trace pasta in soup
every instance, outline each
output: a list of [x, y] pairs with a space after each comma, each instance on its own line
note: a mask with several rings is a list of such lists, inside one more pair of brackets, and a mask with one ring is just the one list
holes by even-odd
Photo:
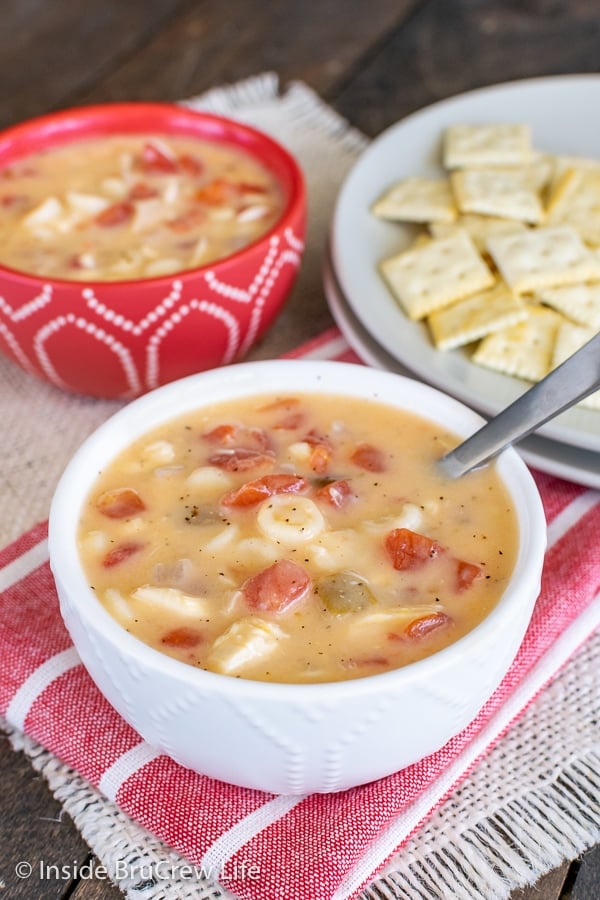
[[115, 135], [72, 142], [33, 154], [0, 171], [0, 263], [19, 271], [71, 280], [105, 281], [157, 277], [193, 268], [228, 256], [263, 236], [275, 223], [283, 210], [282, 192], [274, 176], [256, 159], [238, 147], [185, 136]]
[[436, 652], [474, 628], [499, 601], [515, 563], [518, 539], [516, 519], [508, 494], [493, 465], [451, 482], [438, 472], [434, 463], [457, 439], [433, 423], [382, 404], [341, 396], [299, 394], [262, 396], [208, 406], [163, 425], [132, 444], [100, 473], [83, 511], [79, 531], [80, 554], [90, 585], [111, 615], [130, 633], [158, 650], [191, 665], [235, 677], [278, 682], [324, 682], [358, 678], [398, 668]]

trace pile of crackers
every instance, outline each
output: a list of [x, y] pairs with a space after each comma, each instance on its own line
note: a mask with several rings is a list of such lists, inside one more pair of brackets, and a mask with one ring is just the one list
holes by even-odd
[[[380, 262], [381, 273], [408, 319], [425, 321], [436, 349], [444, 351], [464, 347], [476, 364], [535, 383], [600, 331], [600, 160], [545, 154], [533, 148], [530, 130], [526, 124], [499, 123], [482, 125], [452, 125], [442, 134], [443, 178], [407, 177], [391, 185], [374, 204], [371, 211], [379, 218], [423, 226], [411, 246]], [[586, 407], [600, 410], [600, 390], [581, 402]]]

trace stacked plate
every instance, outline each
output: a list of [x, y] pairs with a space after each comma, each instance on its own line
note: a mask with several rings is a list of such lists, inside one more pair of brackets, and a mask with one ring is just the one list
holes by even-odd
[[[375, 199], [396, 180], [412, 175], [441, 175], [440, 150], [442, 132], [448, 125], [502, 122], [522, 122], [530, 124], [534, 148], [551, 153], [570, 154], [600, 160], [600, 131], [589, 127], [591, 112], [600, 108], [600, 76], [575, 75], [528, 80], [479, 90], [430, 106], [383, 132], [360, 158], [341, 188], [332, 222], [329, 251], [324, 274], [325, 292], [336, 323], [357, 354], [368, 364], [417, 377], [458, 398], [487, 417], [497, 414], [531, 385], [525, 382], [472, 364], [467, 350], [437, 352], [423, 323], [408, 320], [379, 274], [380, 261], [410, 245], [415, 233], [412, 227], [377, 219], [369, 210]], [[529, 464], [540, 470], [586, 485], [600, 488], [600, 411], [576, 407], [560, 415], [519, 444], [518, 449]]]

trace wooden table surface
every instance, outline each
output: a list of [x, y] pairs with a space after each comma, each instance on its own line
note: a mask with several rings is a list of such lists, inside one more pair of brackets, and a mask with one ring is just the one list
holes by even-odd
[[[2, 0], [0, 15], [0, 127], [55, 109], [89, 102], [136, 99], [177, 100], [266, 71], [277, 72], [283, 84], [295, 78], [304, 81], [369, 137], [422, 106], [466, 90], [499, 82], [553, 74], [600, 71], [600, 4], [595, 0], [371, 0], [227, 0], [41, 0]], [[0, 818], [0, 887], [6, 900], [60, 898], [107, 900], [121, 896], [120, 890], [101, 880], [19, 881], [14, 870], [19, 859], [82, 866], [90, 857], [87, 846], [24, 755], [12, 751], [6, 737], [0, 736], [2, 814]], [[321, 288], [318, 261], [306, 260], [306, 267], [314, 266], [297, 286], [276, 326], [253, 355], [273, 357], [333, 324]], [[596, 900], [600, 895], [600, 851], [598, 846], [571, 864], [565, 863], [528, 890], [515, 892], [510, 900]], [[590, 127], [599, 126], [593, 110]]]

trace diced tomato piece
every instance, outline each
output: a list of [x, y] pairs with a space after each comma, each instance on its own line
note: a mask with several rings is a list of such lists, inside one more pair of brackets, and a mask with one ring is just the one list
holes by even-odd
[[85, 268], [83, 258], [84, 260], [82, 253], [77, 253], [70, 256], [66, 262], [66, 263], [70, 269], [81, 270]]
[[318, 474], [324, 474], [327, 470], [333, 452], [333, 448], [331, 443], [327, 437], [318, 434], [314, 431], [312, 431], [302, 439], [312, 447], [309, 462], [311, 469]]
[[8, 180], [18, 177], [36, 177], [39, 173], [39, 169], [30, 164], [29, 164], [16, 168], [5, 168], [0, 173], [0, 178]]
[[198, 236], [192, 236], [191, 238], [187, 238], [183, 237], [179, 240], [176, 241], [174, 245], [178, 250], [187, 252], [193, 250], [195, 250], [198, 245]]
[[231, 424], [222, 424], [203, 434], [202, 437], [210, 443], [226, 446], [232, 446], [235, 442], [238, 429], [238, 426]]
[[257, 183], [251, 182], [237, 182], [235, 186], [242, 193], [265, 194], [268, 190], [266, 186]]
[[95, 223], [102, 227], [115, 227], [126, 223], [132, 218], [135, 212], [135, 207], [130, 201], [122, 201], [114, 203], [107, 207], [95, 217]]
[[320, 444], [312, 446], [312, 450], [310, 455], [309, 464], [312, 470], [317, 473], [322, 474], [326, 472], [331, 458], [331, 449], [324, 444]]
[[141, 167], [143, 171], [167, 174], [175, 174], [178, 169], [176, 158], [167, 154], [163, 149], [154, 143], [149, 142], [143, 147], [141, 158]]
[[406, 528], [397, 528], [389, 532], [385, 539], [385, 548], [391, 560], [393, 567], [397, 570], [406, 570], [420, 567], [426, 562], [443, 552], [443, 548], [437, 541]]
[[254, 505], [275, 494], [303, 491], [307, 485], [306, 479], [297, 475], [281, 473], [269, 475], [247, 482], [239, 488], [224, 495], [221, 501], [222, 505], [240, 507], [246, 507]]
[[138, 182], [132, 186], [128, 196], [129, 200], [133, 201], [137, 201], [154, 198], [159, 196], [159, 191], [153, 187], [144, 182]]
[[203, 434], [202, 438], [210, 443], [226, 447], [242, 447], [250, 449], [265, 450], [271, 446], [267, 432], [263, 428], [252, 426], [246, 426], [234, 424], [222, 424]]
[[383, 655], [373, 655], [369, 656], [363, 656], [359, 657], [353, 656], [341, 659], [340, 662], [343, 668], [354, 672], [367, 667], [391, 668], [391, 662], [389, 658]]
[[439, 611], [416, 618], [405, 628], [404, 632], [410, 639], [420, 639], [428, 635], [439, 628], [449, 625], [452, 620], [445, 612]]
[[461, 560], [456, 560], [456, 564], [457, 568], [456, 573], [456, 586], [458, 591], [461, 592], [471, 587], [473, 581], [479, 577], [482, 571], [480, 566]]
[[180, 171], [189, 176], [194, 177], [200, 176], [204, 170], [204, 164], [200, 159], [190, 154], [187, 153], [178, 155], [177, 161]]
[[138, 492], [131, 488], [121, 488], [102, 493], [96, 500], [96, 508], [104, 515], [110, 518], [118, 519], [130, 517], [144, 511], [146, 507]]
[[251, 609], [278, 612], [284, 612], [304, 597], [310, 589], [311, 579], [307, 572], [299, 565], [286, 559], [282, 559], [248, 579], [242, 587], [242, 593], [247, 604]]
[[362, 443], [357, 446], [351, 455], [350, 459], [353, 464], [365, 470], [372, 472], [381, 472], [385, 471], [386, 466], [384, 454], [379, 448], [367, 443]]
[[372, 666], [387, 667], [391, 664], [387, 657], [380, 655], [374, 655], [349, 659], [349, 667], [357, 667]]
[[242, 472], [261, 467], [268, 466], [272, 467], [275, 463], [275, 455], [272, 451], [252, 449], [252, 448], [239, 447], [231, 449], [224, 449], [210, 456], [208, 460], [209, 464], [220, 468], [227, 471]]
[[236, 195], [235, 185], [223, 178], [218, 178], [199, 188], [194, 195], [196, 200], [204, 204], [211, 206], [219, 206], [226, 203], [231, 202]]
[[338, 509], [344, 508], [350, 502], [354, 495], [349, 483], [344, 479], [333, 481], [318, 488], [316, 492], [317, 499], [321, 499], [327, 502], [332, 506]]
[[283, 411], [288, 411], [297, 409], [300, 404], [299, 398], [295, 397], [281, 397], [258, 408], [260, 412]]
[[300, 405], [300, 400], [294, 397], [290, 398], [289, 397], [280, 399], [261, 407], [261, 411], [280, 413], [280, 417], [275, 421], [272, 427], [279, 430], [293, 430], [299, 428], [302, 424], [305, 418], [305, 414]]
[[143, 546], [140, 542], [134, 541], [130, 541], [119, 544], [107, 552], [102, 561], [103, 568], [112, 568], [122, 563], [130, 558], [141, 550]]
[[18, 206], [23, 206], [29, 202], [29, 196], [22, 194], [5, 194], [0, 199], [0, 205], [5, 208], [12, 208]]
[[228, 471], [245, 471], [267, 465], [273, 466], [275, 459], [275, 455], [269, 448], [269, 438], [267, 433], [263, 428], [232, 424], [223, 424], [216, 427], [202, 435], [204, 440], [225, 448], [209, 457], [209, 463], [217, 466]]
[[167, 646], [184, 649], [191, 649], [199, 645], [203, 640], [203, 635], [198, 629], [188, 626], [182, 626], [173, 629], [165, 633], [161, 638], [161, 643]]
[[272, 427], [277, 430], [296, 430], [302, 425], [305, 419], [305, 415], [301, 410], [296, 412], [290, 412], [284, 415], [274, 423]]
[[167, 226], [173, 231], [177, 233], [184, 233], [197, 228], [205, 222], [205, 213], [199, 208], [192, 208], [182, 213], [176, 217], [167, 221]]

